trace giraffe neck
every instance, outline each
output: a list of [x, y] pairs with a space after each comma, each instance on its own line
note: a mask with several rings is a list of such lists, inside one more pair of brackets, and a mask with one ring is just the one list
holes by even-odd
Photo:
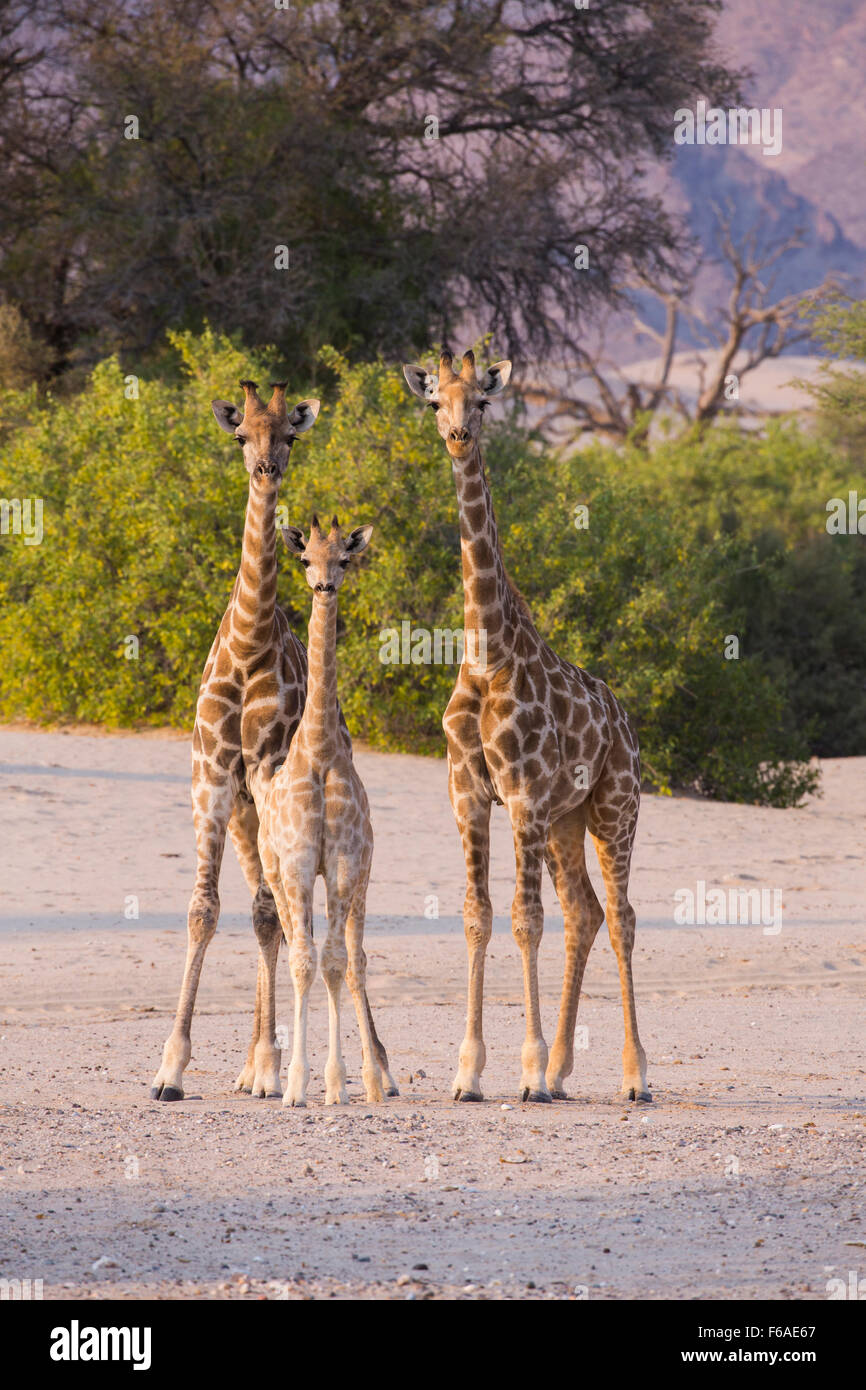
[[277, 587], [276, 533], [275, 521], [278, 491], [274, 486], [262, 485], [251, 479], [244, 527], [241, 563], [232, 597], [230, 633], [230, 645], [239, 655], [247, 657], [264, 648], [272, 640]]
[[464, 605], [465, 650], [471, 656], [474, 643], [475, 661], [482, 665], [494, 665], [510, 656], [517, 616], [517, 608], [504, 566], [490, 491], [485, 475], [482, 455], [477, 443], [472, 452], [459, 462], [451, 461], [457, 492], [460, 526]]
[[335, 597], [320, 597], [314, 595], [308, 633], [308, 684], [306, 702], [296, 739], [317, 761], [329, 762], [337, 750], [339, 729], [339, 711], [337, 693], [337, 660], [336, 655], [337, 601]]

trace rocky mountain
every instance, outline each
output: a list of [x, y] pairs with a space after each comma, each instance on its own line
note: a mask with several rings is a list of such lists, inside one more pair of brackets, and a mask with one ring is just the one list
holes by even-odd
[[[703, 263], [694, 297], [705, 310], [724, 301], [728, 280], [720, 263], [718, 207], [727, 210], [736, 242], [753, 232], [764, 251], [799, 231], [802, 245], [781, 258], [773, 270], [773, 297], [807, 291], [834, 274], [850, 293], [866, 292], [866, 1], [856, 0], [727, 0], [716, 30], [717, 47], [731, 66], [748, 72], [743, 91], [744, 106], [781, 113], [781, 150], [768, 157], [758, 144], [684, 144], [677, 147], [673, 162], [658, 175], [659, 188], [699, 243]], [[614, 354], [622, 363], [646, 356], [647, 342], [635, 342], [623, 323], [622, 335], [613, 330]], [[659, 327], [662, 317], [659, 308], [641, 296], [642, 311]], [[685, 325], [679, 339], [682, 347], [693, 341]]]

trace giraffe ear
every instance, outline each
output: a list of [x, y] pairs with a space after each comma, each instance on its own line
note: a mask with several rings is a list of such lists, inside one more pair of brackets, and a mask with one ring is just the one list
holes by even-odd
[[502, 360], [490, 366], [485, 373], [480, 383], [480, 388], [485, 397], [492, 397], [504, 390], [510, 378], [512, 370], [512, 364], [510, 360]]
[[368, 546], [374, 527], [370, 524], [354, 528], [346, 540], [345, 546], [346, 552], [350, 554], [357, 554], [364, 550]]
[[233, 404], [224, 400], [212, 400], [212, 409], [217, 422], [225, 432], [232, 434], [242, 421], [242, 415], [239, 409]]
[[289, 424], [293, 434], [297, 435], [306, 431], [312, 427], [315, 422], [320, 409], [320, 399], [310, 398], [299, 402], [289, 416]]
[[416, 364], [403, 364], [403, 373], [409, 387], [413, 394], [417, 396], [428, 404], [432, 404], [437, 398], [438, 377], [421, 366]]
[[293, 526], [281, 527], [281, 534], [285, 544], [290, 552], [298, 555], [302, 554], [306, 547], [306, 542], [302, 529]]

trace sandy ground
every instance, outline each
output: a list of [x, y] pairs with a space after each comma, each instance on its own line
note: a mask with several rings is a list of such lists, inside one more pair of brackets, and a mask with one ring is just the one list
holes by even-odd
[[[341, 1112], [322, 1105], [326, 1018], [324, 987], [317, 981], [311, 1013], [313, 1089], [306, 1113], [231, 1093], [250, 1033], [256, 957], [245, 884], [229, 848], [222, 875], [222, 921], [204, 967], [185, 1102], [166, 1107], [148, 1099], [181, 978], [194, 851], [188, 800], [188, 740], [169, 737], [88, 736], [0, 729], [0, 1212], [0, 1278], [43, 1279], [44, 1297], [393, 1298], [826, 1298], [829, 1279], [866, 1278], [866, 1073], [862, 1046], [866, 943], [862, 909], [866, 758], [825, 763], [823, 799], [789, 812], [649, 796], [642, 809], [632, 884], [639, 925], [635, 961], [639, 1016], [655, 1103], [625, 1107], [617, 1098], [622, 1028], [616, 963], [603, 928], [589, 962], [578, 1023], [586, 1030], [567, 1102], [531, 1107], [516, 1100], [523, 1018], [520, 960], [508, 926], [513, 856], [504, 811], [494, 811], [492, 890], [497, 917], [488, 965], [486, 1105], [457, 1106], [448, 1098], [463, 1022], [462, 857], [447, 798], [444, 762], [358, 752], [373, 810], [376, 844], [367, 926], [370, 999], [403, 1094], [380, 1107], [366, 1105], [359, 1082], [359, 1044], [351, 1008], [345, 1012], [351, 1107]], [[783, 927], [675, 925], [675, 893], [697, 886], [780, 889]], [[563, 955], [562, 921], [550, 885], [540, 961], [547, 1041], [554, 1033]], [[278, 1019], [290, 1022], [291, 986], [284, 952], [280, 963]]]

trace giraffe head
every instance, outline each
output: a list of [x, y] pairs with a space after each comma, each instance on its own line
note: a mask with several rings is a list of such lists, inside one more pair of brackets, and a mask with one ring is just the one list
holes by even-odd
[[320, 527], [318, 517], [313, 515], [309, 539], [305, 539], [302, 529], [293, 526], [282, 528], [282, 535], [288, 549], [299, 558], [305, 570], [307, 581], [317, 596], [328, 598], [335, 596], [354, 557], [362, 552], [368, 545], [373, 529], [372, 525], [357, 527], [347, 535], [342, 534], [336, 515], [332, 520], [329, 532], [325, 534]]
[[266, 405], [259, 396], [256, 383], [244, 379], [240, 384], [246, 393], [243, 413], [232, 403], [222, 400], [213, 400], [212, 409], [220, 427], [235, 438], [242, 447], [245, 465], [253, 481], [259, 486], [279, 487], [288, 461], [289, 452], [296, 436], [312, 427], [321, 405], [318, 399], [301, 400], [289, 413], [286, 404], [285, 393], [286, 383], [272, 383], [273, 395]]
[[404, 364], [403, 371], [411, 391], [435, 411], [438, 430], [452, 459], [459, 461], [478, 444], [484, 411], [490, 399], [504, 389], [511, 375], [512, 363], [506, 359], [490, 366], [480, 379], [476, 373], [474, 352], [464, 352], [460, 374], [454, 372], [452, 355], [444, 350], [440, 357], [438, 377], [417, 364]]

